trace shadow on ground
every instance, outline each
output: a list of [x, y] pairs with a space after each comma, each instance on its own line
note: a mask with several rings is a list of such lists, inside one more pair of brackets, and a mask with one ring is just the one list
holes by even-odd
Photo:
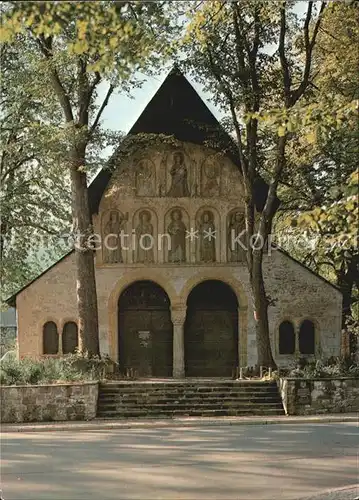
[[5, 500], [56, 500], [95, 499], [99, 500], [152, 499], [172, 500], [177, 499], [228, 499], [247, 500], [296, 499], [315, 494], [322, 490], [356, 483], [358, 475], [356, 452], [358, 433], [355, 423], [251, 426], [182, 427], [108, 430], [102, 431], [72, 431], [33, 433], [6, 433], [2, 439], [2, 487]]

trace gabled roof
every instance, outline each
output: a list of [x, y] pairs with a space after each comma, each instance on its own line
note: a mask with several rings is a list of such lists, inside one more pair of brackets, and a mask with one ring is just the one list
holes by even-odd
[[47, 268], [21, 288], [12, 295], [6, 299], [5, 300], [6, 303], [11, 307], [16, 307], [16, 299], [17, 295], [23, 291], [40, 278], [47, 273], [53, 268], [59, 264], [75, 251], [75, 249], [71, 249], [65, 254]]
[[280, 252], [280, 253], [284, 255], [289, 259], [314, 276], [318, 278], [323, 282], [328, 285], [337, 290], [338, 292], [343, 293], [339, 286], [336, 285], [321, 275], [317, 272], [313, 270], [303, 263], [294, 257], [289, 253], [278, 245], [272, 242], [271, 244], [273, 248]]
[[[174, 67], [155, 94], [130, 130], [128, 135], [147, 134], [162, 134], [168, 136], [172, 136], [176, 139], [183, 142], [189, 142], [201, 145], [205, 144], [209, 145], [214, 149], [226, 152], [233, 162], [239, 166], [238, 157], [235, 143], [230, 136], [223, 128], [196, 91], [179, 69]], [[107, 186], [112, 174], [112, 168], [106, 168], [101, 170], [89, 187], [89, 201], [91, 213], [97, 213], [103, 193]], [[255, 199], [256, 209], [262, 210], [267, 197], [268, 185], [259, 177], [256, 182]], [[114, 158], [117, 154], [115, 151]]]

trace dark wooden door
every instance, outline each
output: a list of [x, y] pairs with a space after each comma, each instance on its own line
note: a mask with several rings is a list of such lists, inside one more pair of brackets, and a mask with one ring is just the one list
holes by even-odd
[[185, 357], [186, 377], [231, 377], [233, 368], [238, 365], [238, 320], [236, 299], [231, 289], [227, 289], [223, 283], [210, 281], [200, 285], [189, 296], [186, 322], [185, 327]]
[[151, 282], [144, 281], [133, 284], [121, 295], [119, 302], [119, 356], [121, 371], [125, 373], [128, 369], [133, 368], [141, 377], [167, 377], [172, 376], [173, 329], [171, 321], [168, 296], [161, 287]]

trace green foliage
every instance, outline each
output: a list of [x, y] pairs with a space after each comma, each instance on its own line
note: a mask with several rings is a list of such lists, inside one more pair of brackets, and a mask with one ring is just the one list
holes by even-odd
[[[63, 150], [54, 148], [54, 127], [40, 126], [48, 121], [49, 111], [49, 102], [45, 103], [43, 97], [37, 96], [34, 90], [35, 75], [33, 71], [31, 49], [21, 40], [11, 46], [2, 46], [0, 54], [2, 74], [2, 107], [0, 115], [1, 134], [0, 140], [1, 265], [2, 298], [9, 296], [40, 272], [55, 259], [60, 257], [66, 250], [65, 245], [51, 245], [51, 239], [70, 224], [70, 214], [69, 177], [64, 173], [63, 162]], [[59, 125], [59, 109], [53, 104], [52, 109], [53, 124]]]
[[355, 377], [355, 378], [359, 377], [359, 364], [347, 359], [337, 358], [332, 358], [328, 360], [304, 361], [303, 363], [299, 363], [298, 367], [288, 373], [288, 376], [293, 377], [308, 378]]
[[54, 383], [84, 381], [99, 380], [105, 377], [110, 361], [107, 359], [91, 358], [76, 354], [64, 356], [63, 358], [46, 358], [38, 360], [34, 360], [27, 358], [20, 360], [11, 357], [2, 362], [0, 369], [0, 384], [5, 385], [49, 384]]
[[30, 30], [34, 38], [62, 38], [63, 47], [68, 54], [79, 57], [85, 56], [89, 61], [88, 70], [124, 80], [131, 78], [134, 69], [138, 70], [148, 67], [148, 59], [158, 60], [163, 57], [163, 53], [168, 52], [170, 46], [167, 39], [167, 34], [173, 30], [164, 11], [164, 2], [143, 2], [133, 1], [111, 2], [106, 1], [86, 2], [56, 2], [15, 1], [9, 2], [3, 16], [3, 21], [1, 29], [1, 41], [11, 44], [19, 35], [23, 35]]
[[359, 211], [359, 202], [358, 198], [359, 188], [359, 169], [349, 176], [345, 185], [339, 185], [335, 190], [335, 199], [328, 205], [318, 206], [311, 211], [302, 213], [298, 220], [300, 226], [316, 231], [322, 235], [327, 235], [327, 240], [328, 244], [343, 243], [343, 247], [347, 249], [357, 247]]
[[358, 211], [359, 175], [357, 163], [359, 152], [358, 106], [359, 90], [357, 83], [359, 28], [357, 21], [358, 8], [355, 3], [334, 2], [329, 4], [324, 14], [322, 26], [319, 32], [313, 60], [314, 73], [311, 87], [304, 102], [306, 108], [311, 107], [317, 114], [318, 122], [310, 123], [294, 133], [288, 142], [287, 168], [281, 180], [279, 195], [282, 202], [275, 224], [276, 241], [298, 259], [340, 287], [343, 294], [343, 304], [344, 316], [353, 315], [349, 322], [358, 317], [354, 310], [358, 305], [359, 294]]

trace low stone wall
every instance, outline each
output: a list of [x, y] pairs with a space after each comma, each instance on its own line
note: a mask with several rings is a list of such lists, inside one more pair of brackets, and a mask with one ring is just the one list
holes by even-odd
[[1, 408], [1, 422], [5, 423], [78, 420], [90, 420], [96, 417], [98, 394], [98, 382], [91, 382], [89, 383], [65, 384], [43, 385], [9, 386], [0, 386]]
[[328, 413], [339, 413], [359, 411], [359, 378], [328, 378], [314, 379], [292, 378], [280, 378], [278, 384], [285, 411], [287, 415], [308, 415]]

